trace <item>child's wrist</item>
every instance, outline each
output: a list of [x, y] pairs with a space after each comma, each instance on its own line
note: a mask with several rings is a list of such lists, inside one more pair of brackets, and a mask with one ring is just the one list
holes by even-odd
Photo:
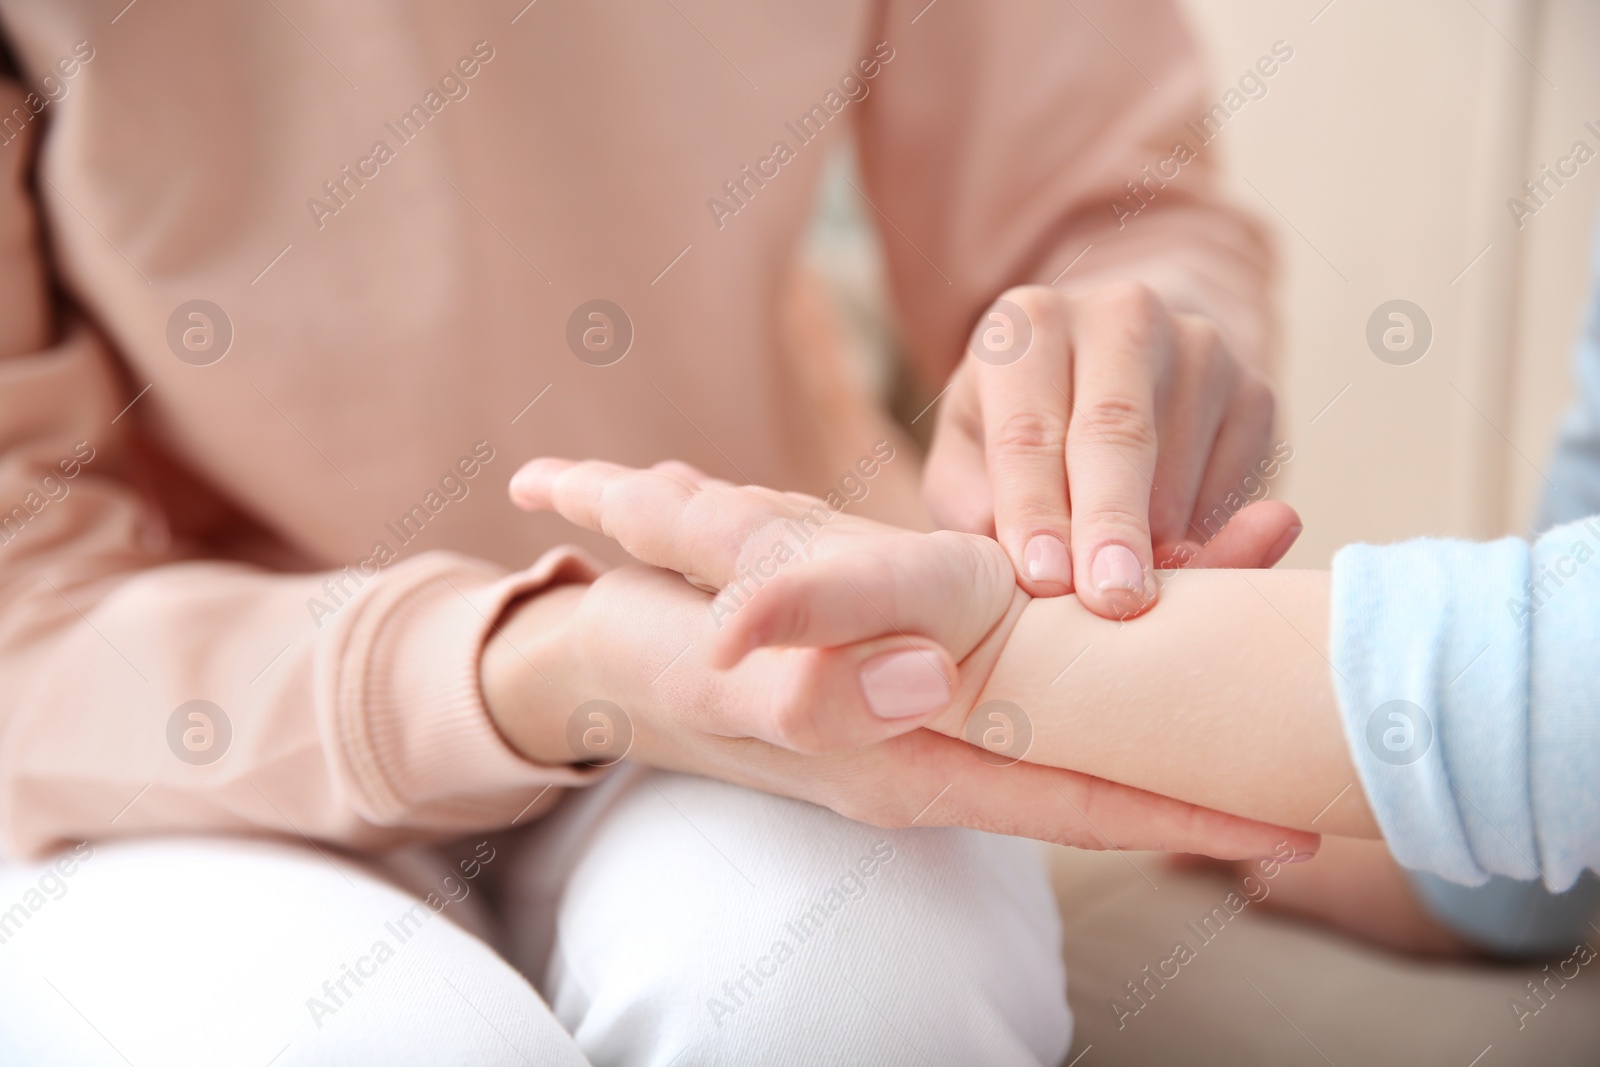
[[955, 695], [949, 708], [926, 727], [953, 737], [962, 737], [969, 717], [983, 699], [991, 677], [1024, 611], [1033, 598], [1018, 585], [1014, 591], [1011, 601], [1001, 617], [984, 637], [958, 665], [960, 675]]

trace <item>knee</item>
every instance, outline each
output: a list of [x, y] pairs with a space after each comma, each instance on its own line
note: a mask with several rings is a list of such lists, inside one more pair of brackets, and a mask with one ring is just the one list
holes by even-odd
[[616, 810], [582, 865], [564, 913], [556, 998], [558, 1012], [592, 1057], [600, 1059], [623, 1020], [672, 1020], [656, 1040], [733, 1062], [1054, 1063], [1065, 1057], [1072, 1033], [1059, 946], [1059, 922], [1041, 853], [1029, 842], [952, 829], [877, 830], [813, 806], [695, 779], [657, 775], [655, 790], [641, 790]]
[[[754, 1059], [770, 1055], [774, 1040], [812, 1062], [1054, 1064], [1065, 1058], [1071, 1034], [1057, 916], [1039, 855], [1030, 843], [959, 830], [931, 829], [875, 833], [873, 842], [832, 871], [817, 869], [810, 880], [795, 886], [792, 905], [773, 909], [771, 945], [722, 955], [725, 978], [706, 999], [707, 1017], [722, 1045]], [[827, 1005], [825, 1012], [795, 1011], [796, 1002]], [[809, 1023], [818, 1016], [831, 1020], [825, 1032]]]
[[[549, 1014], [528, 985], [485, 945], [427, 907], [360, 868], [297, 848], [235, 841], [182, 840], [102, 845], [79, 867], [66, 894], [38, 914], [7, 947], [14, 965], [0, 970], [0, 992], [7, 1003], [29, 1005], [33, 1012], [0, 1013], [0, 1045], [52, 1051], [37, 1062], [78, 1062], [76, 1037], [83, 1038], [82, 1062], [242, 1062], [347, 1062], [516, 1063], [539, 1047], [539, 1013]], [[7, 873], [7, 885], [30, 874], [23, 869]], [[499, 1019], [499, 1035], [485, 1019]]]

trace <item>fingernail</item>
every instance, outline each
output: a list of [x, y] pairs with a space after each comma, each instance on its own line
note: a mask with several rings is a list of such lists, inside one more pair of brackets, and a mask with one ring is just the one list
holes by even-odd
[[1291, 864], [1304, 862], [1315, 858], [1315, 853], [1296, 853], [1290, 859], [1284, 862]]
[[1031, 581], [1059, 583], [1064, 586], [1070, 586], [1072, 574], [1070, 555], [1065, 544], [1057, 537], [1047, 534], [1037, 534], [1028, 541], [1023, 555], [1024, 571]]
[[1123, 591], [1131, 592], [1143, 597], [1145, 590], [1145, 583], [1143, 569], [1138, 559], [1130, 549], [1117, 543], [1102, 547], [1093, 561], [1093, 577], [1096, 589], [1102, 592]]
[[531, 470], [525, 467], [514, 474], [509, 484], [509, 492], [513, 500], [519, 501], [527, 496], [532, 489], [538, 485], [541, 477], [537, 470]]
[[900, 719], [932, 713], [946, 707], [951, 699], [950, 685], [943, 673], [938, 657], [932, 653], [903, 651], [880, 655], [869, 660], [860, 669], [859, 678], [867, 703], [876, 716], [886, 719]]
[[1271, 568], [1285, 556], [1298, 538], [1303, 529], [1302, 525], [1295, 525], [1288, 528], [1285, 532], [1266, 554], [1262, 563], [1262, 568]]

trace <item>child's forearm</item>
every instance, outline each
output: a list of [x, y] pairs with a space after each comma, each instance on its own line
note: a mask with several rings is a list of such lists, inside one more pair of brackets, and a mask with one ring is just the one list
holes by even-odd
[[1328, 661], [1329, 576], [1327, 572], [1195, 570], [1168, 575], [1160, 603], [1143, 617], [1122, 624], [1098, 618], [1071, 596], [1030, 601], [1021, 611], [978, 702], [1006, 699], [1024, 711], [1033, 734], [1027, 760], [1072, 769], [1264, 821], [1347, 836], [1378, 836], [1344, 738]]

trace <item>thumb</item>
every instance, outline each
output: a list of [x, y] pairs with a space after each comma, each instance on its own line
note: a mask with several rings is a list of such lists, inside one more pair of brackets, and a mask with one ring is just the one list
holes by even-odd
[[976, 646], [1010, 608], [1016, 589], [1014, 573], [1004, 550], [990, 538], [948, 531], [924, 534], [908, 532], [875, 537], [868, 548], [794, 563], [743, 597], [730, 585], [712, 601], [711, 612], [717, 631], [711, 651], [712, 664], [728, 669], [754, 649], [766, 647], [836, 647], [884, 636], [922, 635], [944, 647], [959, 662]]

